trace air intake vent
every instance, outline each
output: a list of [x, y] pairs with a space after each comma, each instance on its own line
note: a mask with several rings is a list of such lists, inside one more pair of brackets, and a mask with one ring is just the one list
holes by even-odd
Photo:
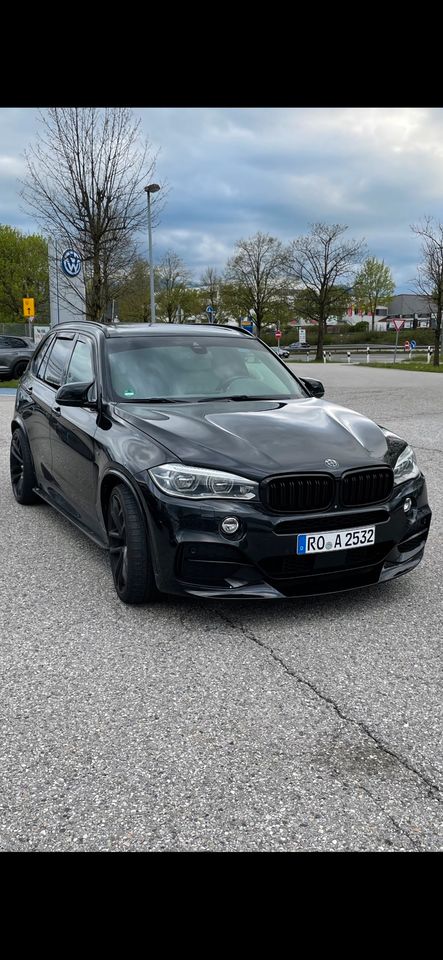
[[326, 474], [305, 474], [297, 475], [276, 477], [266, 481], [262, 485], [262, 497], [269, 508], [277, 512], [289, 512], [294, 513], [299, 512], [320, 511], [326, 509], [330, 504], [333, 498], [334, 488], [334, 481], [332, 477]]
[[393, 471], [389, 468], [376, 468], [368, 470], [361, 470], [350, 472], [343, 477], [341, 483], [341, 501], [344, 506], [358, 506], [372, 504], [386, 500], [392, 492], [393, 486]]

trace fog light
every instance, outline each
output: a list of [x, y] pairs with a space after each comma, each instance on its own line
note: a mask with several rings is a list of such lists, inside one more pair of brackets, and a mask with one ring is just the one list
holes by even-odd
[[238, 519], [234, 517], [227, 517], [222, 521], [221, 526], [223, 532], [230, 535], [234, 534], [238, 531], [240, 524]]
[[412, 501], [410, 497], [407, 497], [404, 502], [403, 508], [405, 513], [409, 512], [412, 506]]

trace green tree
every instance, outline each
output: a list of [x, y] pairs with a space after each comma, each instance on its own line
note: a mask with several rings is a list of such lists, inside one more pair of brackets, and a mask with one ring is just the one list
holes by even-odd
[[234, 284], [238, 308], [241, 316], [245, 316], [253, 310], [259, 335], [263, 323], [272, 321], [277, 304], [287, 303], [287, 278], [289, 266], [288, 249], [276, 238], [259, 232], [253, 236], [235, 243], [236, 253], [228, 261], [225, 276], [226, 282]]
[[438, 367], [440, 360], [440, 346], [442, 327], [443, 295], [443, 224], [427, 216], [422, 223], [411, 227], [412, 231], [422, 240], [421, 252], [423, 261], [419, 264], [416, 280], [416, 288], [418, 293], [427, 299], [430, 312], [436, 311], [436, 322], [434, 346], [433, 365]]
[[150, 311], [150, 284], [149, 263], [145, 258], [137, 258], [130, 267], [123, 281], [115, 290], [118, 307], [118, 317], [121, 322], [148, 322]]
[[395, 286], [390, 268], [385, 263], [373, 257], [368, 257], [364, 262], [361, 270], [356, 276], [353, 289], [354, 296], [357, 307], [364, 309], [364, 312], [372, 316], [372, 330], [374, 330], [376, 310], [379, 305], [387, 305], [394, 295]]
[[348, 227], [344, 225], [336, 224], [329, 225], [321, 222], [311, 225], [311, 234], [297, 238], [292, 244], [291, 249], [292, 275], [300, 287], [300, 296], [306, 296], [306, 305], [315, 314], [315, 318], [318, 322], [318, 334], [316, 360], [322, 360], [324, 339], [327, 317], [337, 314], [337, 293], [350, 285], [355, 265], [360, 261], [364, 248], [364, 241], [346, 241], [342, 239]]
[[48, 252], [47, 241], [37, 234], [27, 235], [18, 230], [7, 225], [0, 225], [0, 321], [5, 322], [18, 322], [23, 320], [23, 309], [22, 298], [31, 296], [35, 301], [36, 316], [40, 322], [47, 322], [49, 315], [49, 295]]
[[[219, 303], [219, 312], [228, 323], [238, 323], [240, 319], [248, 314], [249, 305], [248, 296], [243, 285], [231, 282], [222, 282], [220, 286]], [[220, 318], [218, 313], [216, 321], [220, 322]]]

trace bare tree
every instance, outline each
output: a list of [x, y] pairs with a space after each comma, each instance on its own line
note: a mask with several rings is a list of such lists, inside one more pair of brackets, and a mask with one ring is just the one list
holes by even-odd
[[[222, 278], [213, 267], [207, 267], [203, 273], [200, 280], [200, 291], [202, 308], [204, 312], [208, 306], [212, 307], [213, 312], [212, 316], [217, 322], [221, 322], [222, 318], [220, 315], [221, 311], [220, 296], [220, 290], [222, 282]], [[207, 313], [205, 318], [208, 319]]]
[[433, 365], [438, 367], [440, 359], [440, 345], [442, 325], [443, 293], [443, 224], [428, 215], [421, 224], [410, 226], [413, 232], [423, 240], [421, 249], [422, 261], [418, 268], [415, 284], [418, 293], [426, 298], [431, 312], [436, 308], [436, 322], [434, 348]]
[[160, 317], [165, 317], [169, 323], [180, 320], [182, 305], [181, 301], [186, 297], [191, 280], [191, 274], [184, 262], [174, 251], [167, 251], [156, 271], [158, 286], [157, 304]]
[[267, 319], [272, 320], [275, 305], [285, 301], [287, 296], [288, 250], [279, 240], [269, 235], [259, 232], [254, 236], [236, 243], [236, 254], [228, 261], [225, 278], [228, 282], [235, 285], [241, 309], [244, 314], [254, 311], [259, 334], [263, 323]]
[[40, 116], [41, 127], [36, 142], [26, 153], [27, 177], [23, 185], [22, 193], [27, 209], [32, 211], [48, 235], [79, 251], [84, 263], [86, 294], [85, 312], [88, 319], [95, 320], [102, 319], [110, 296], [110, 286], [121, 278], [135, 255], [134, 236], [146, 224], [147, 208], [143, 185], [151, 178], [155, 161], [148, 144], [140, 137], [140, 122], [136, 121], [131, 110], [125, 107], [99, 109], [88, 108], [51, 108]]
[[319, 222], [312, 225], [310, 235], [299, 237], [293, 242], [291, 250], [292, 270], [294, 277], [309, 300], [318, 322], [317, 360], [322, 360], [327, 317], [335, 313], [334, 307], [342, 296], [342, 287], [352, 283], [354, 265], [361, 261], [365, 248], [364, 241], [343, 241], [342, 238], [348, 227], [340, 224], [327, 224]]

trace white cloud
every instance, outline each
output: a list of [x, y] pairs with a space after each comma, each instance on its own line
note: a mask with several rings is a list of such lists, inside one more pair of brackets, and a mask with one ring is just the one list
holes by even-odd
[[[420, 249], [409, 228], [427, 213], [443, 219], [443, 110], [439, 108], [227, 108], [196, 108], [147, 108], [133, 112], [141, 118], [142, 128], [158, 155], [155, 178], [171, 187], [159, 226], [153, 231], [156, 260], [168, 249], [176, 249], [198, 277], [206, 264], [222, 269], [237, 240], [261, 229], [285, 241], [308, 231], [310, 222], [324, 220], [349, 224], [349, 235], [366, 238], [372, 254], [383, 258], [392, 268], [398, 286], [414, 273]], [[20, 226], [23, 222], [16, 178], [24, 174], [23, 151], [36, 138], [36, 110], [4, 109], [0, 111], [0, 221]], [[146, 251], [145, 236], [140, 237], [140, 250]]]

